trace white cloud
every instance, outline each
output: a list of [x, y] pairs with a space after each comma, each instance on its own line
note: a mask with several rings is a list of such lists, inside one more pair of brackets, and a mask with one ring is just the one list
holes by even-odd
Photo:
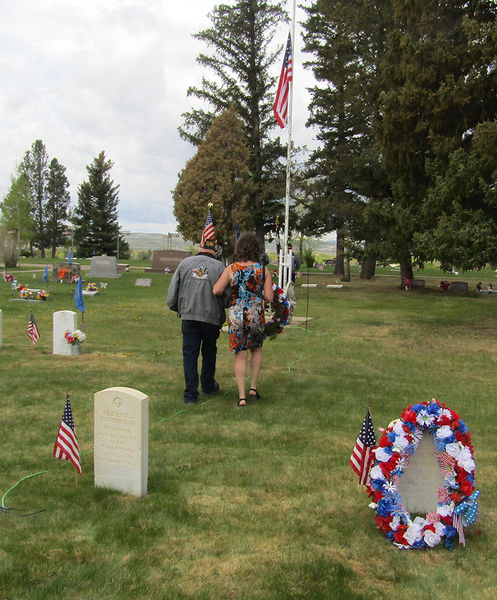
[[[77, 198], [77, 187], [87, 178], [86, 167], [103, 150], [114, 165], [111, 173], [115, 183], [120, 185], [119, 215], [122, 226], [133, 231], [175, 231], [171, 191], [176, 186], [177, 176], [194, 149], [180, 138], [177, 129], [181, 121], [181, 113], [190, 109], [193, 101], [185, 96], [188, 86], [200, 83], [203, 72], [195, 60], [202, 47], [191, 35], [210, 24], [207, 14], [218, 3], [213, 0], [184, 0], [180, 3], [151, 0], [18, 0], [2, 3], [0, 18], [0, 109], [2, 116], [2, 134], [0, 138], [0, 199], [7, 193], [12, 172], [36, 139], [43, 139], [50, 157], [55, 157], [66, 167], [73, 203]], [[304, 74], [297, 54], [293, 140], [299, 145], [310, 142], [310, 134], [305, 129], [308, 98], [304, 88], [312, 81], [308, 73]], [[283, 45], [288, 31], [285, 26], [276, 42]], [[282, 132], [282, 140], [286, 141], [286, 132]]]

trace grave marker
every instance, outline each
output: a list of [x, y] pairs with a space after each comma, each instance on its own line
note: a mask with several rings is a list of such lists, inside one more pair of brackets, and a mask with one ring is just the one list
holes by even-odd
[[409, 463], [402, 477], [399, 481], [398, 489], [404, 506], [410, 514], [419, 514], [424, 516], [428, 513], [436, 511], [438, 499], [438, 489], [445, 485], [436, 454], [433, 435], [425, 431], [419, 442], [416, 453], [409, 458]]
[[111, 387], [94, 394], [94, 473], [96, 486], [109, 488], [140, 497], [146, 495], [148, 478], [148, 396], [137, 390], [126, 387]]
[[73, 346], [67, 343], [65, 336], [66, 331], [74, 331], [77, 327], [77, 315], [74, 311], [65, 310], [61, 311], [53, 312], [53, 355], [60, 355], [71, 356], [73, 353]]
[[118, 271], [117, 261], [116, 257], [100, 256], [96, 256], [91, 259], [90, 270], [88, 277], [99, 278], [118, 278], [122, 276]]
[[135, 286], [144, 287], [150, 287], [152, 284], [152, 279], [148, 278], [137, 278], [135, 282]]

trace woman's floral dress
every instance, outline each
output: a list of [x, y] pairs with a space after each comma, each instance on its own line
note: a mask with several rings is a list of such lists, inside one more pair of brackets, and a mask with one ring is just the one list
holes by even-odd
[[244, 266], [234, 262], [231, 266], [231, 299], [228, 313], [229, 321], [229, 343], [231, 352], [235, 353], [253, 348], [263, 346], [265, 325], [263, 304], [264, 268], [259, 262], [253, 265]]

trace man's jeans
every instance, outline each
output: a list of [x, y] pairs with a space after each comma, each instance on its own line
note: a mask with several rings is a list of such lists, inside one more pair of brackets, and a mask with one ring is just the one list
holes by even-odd
[[209, 393], [213, 391], [215, 384], [215, 378], [216, 358], [217, 350], [216, 343], [220, 333], [220, 328], [215, 325], [198, 321], [188, 320], [182, 320], [183, 347], [183, 358], [184, 374], [186, 387], [184, 393], [184, 402], [195, 402], [198, 398], [198, 386], [199, 382], [198, 371], [198, 358], [201, 350], [202, 355], [202, 366], [200, 378], [201, 387], [204, 393]]

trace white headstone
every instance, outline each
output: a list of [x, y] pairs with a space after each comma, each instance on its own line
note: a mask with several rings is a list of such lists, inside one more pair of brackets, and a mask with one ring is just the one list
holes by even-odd
[[135, 282], [135, 286], [144, 287], [150, 287], [152, 284], [152, 279], [150, 278], [137, 278]]
[[65, 310], [61, 311], [53, 312], [53, 354], [58, 355], [65, 355], [70, 356], [72, 353], [72, 345], [67, 343], [65, 336], [66, 331], [74, 331], [77, 327], [77, 315], [74, 311]]
[[419, 514], [424, 517], [428, 512], [436, 512], [438, 499], [438, 489], [444, 485], [445, 481], [442, 475], [436, 453], [433, 436], [425, 431], [419, 442], [416, 453], [409, 458], [409, 463], [403, 475], [399, 480], [398, 490], [402, 498], [402, 502], [407, 511], [413, 514]]
[[116, 257], [100, 256], [96, 256], [91, 259], [90, 271], [87, 277], [106, 278], [118, 278], [122, 276], [118, 272], [117, 260]]
[[125, 387], [112, 387], [94, 394], [94, 464], [95, 486], [113, 489], [137, 496], [143, 496], [147, 494], [148, 471], [148, 396], [137, 390]]

